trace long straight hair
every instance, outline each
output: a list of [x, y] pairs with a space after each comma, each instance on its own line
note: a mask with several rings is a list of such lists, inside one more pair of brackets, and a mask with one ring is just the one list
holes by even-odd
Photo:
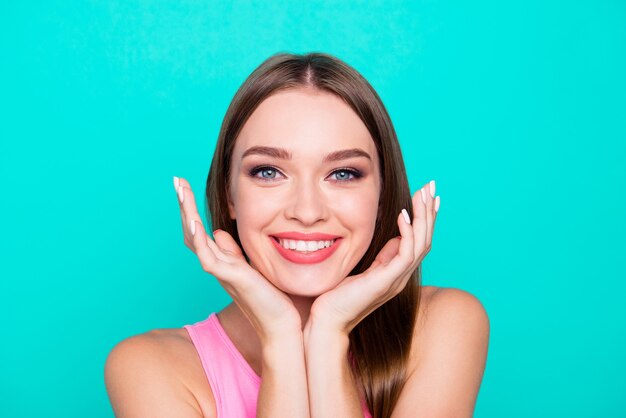
[[[404, 208], [413, 213], [411, 196], [401, 150], [390, 118], [378, 94], [361, 74], [341, 60], [329, 54], [315, 52], [302, 55], [279, 52], [265, 60], [253, 71], [237, 91], [224, 117], [206, 184], [207, 219], [211, 222], [213, 230], [221, 229], [231, 234], [244, 253], [237, 230], [236, 221], [230, 219], [227, 200], [232, 156], [235, 142], [243, 126], [260, 103], [272, 94], [282, 90], [305, 87], [318, 89], [338, 96], [353, 109], [366, 126], [376, 145], [381, 171], [381, 187], [375, 232], [369, 248], [349, 275], [360, 274], [370, 266], [383, 246], [391, 239], [400, 235], [396, 221], [398, 213]], [[390, 417], [406, 379], [412, 339], [421, 292], [421, 264], [401, 292], [364, 318], [349, 334], [349, 351], [353, 359], [352, 373], [374, 418]]]

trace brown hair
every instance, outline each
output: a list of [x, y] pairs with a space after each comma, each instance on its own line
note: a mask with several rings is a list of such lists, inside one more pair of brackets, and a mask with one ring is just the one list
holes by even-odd
[[[367, 128], [376, 145], [381, 173], [381, 190], [375, 231], [371, 244], [350, 275], [361, 273], [370, 266], [379, 252], [390, 239], [400, 235], [396, 220], [403, 207], [413, 214], [411, 195], [400, 147], [390, 118], [379, 96], [367, 81], [353, 68], [334, 56], [323, 53], [311, 53], [304, 55], [278, 53], [268, 58], [253, 71], [236, 93], [224, 117], [206, 184], [207, 219], [212, 223], [212, 230], [221, 229], [231, 234], [241, 248], [236, 222], [230, 219], [227, 200], [231, 159], [236, 139], [244, 124], [259, 104], [270, 95], [281, 90], [303, 87], [314, 88], [331, 93], [341, 98], [356, 112]], [[363, 319], [350, 333], [349, 350], [354, 359], [354, 377], [364, 392], [368, 407], [374, 418], [390, 417], [407, 377], [407, 369], [412, 338], [421, 291], [421, 267], [418, 267], [402, 291]]]

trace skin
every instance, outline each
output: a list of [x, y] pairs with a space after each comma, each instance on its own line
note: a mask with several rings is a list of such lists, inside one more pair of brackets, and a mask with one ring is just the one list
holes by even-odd
[[[362, 122], [349, 106], [335, 96], [306, 88], [279, 92], [262, 102], [244, 126], [235, 145], [229, 182], [230, 216], [237, 221], [242, 246], [250, 258], [249, 265], [232, 237], [224, 231], [215, 231], [212, 240], [204, 230], [189, 183], [181, 177], [176, 183], [186, 245], [196, 254], [204, 270], [214, 276], [235, 301], [217, 315], [228, 336], [259, 376], [270, 361], [264, 381], [295, 383], [281, 387], [262, 384], [259, 399], [260, 408], [275, 405], [279, 395], [293, 404], [290, 412], [288, 402], [280, 403], [287, 416], [308, 416], [310, 399], [311, 416], [360, 416], [356, 387], [348, 380], [345, 354], [348, 333], [367, 315], [400, 292], [430, 249], [439, 202], [432, 181], [414, 194], [410, 224], [401, 213], [396, 217], [401, 235], [389, 241], [366, 272], [356, 276], [346, 277], [365, 252], [373, 236], [380, 185], [380, 172], [374, 143]], [[416, 416], [415, 406], [419, 404], [421, 416], [471, 416], [485, 364], [489, 330], [488, 319], [480, 302], [467, 292], [425, 286], [414, 334], [407, 381], [394, 412], [394, 418]], [[118, 386], [130, 381], [125, 374], [130, 369], [166, 373], [162, 379], [141, 375], [141, 384], [169, 381], [174, 387], [159, 389], [162, 402], [182, 402], [196, 410], [215, 411], [214, 399], [192, 343], [184, 329], [156, 330], [122, 343], [107, 359], [107, 387], [113, 404], [125, 408], [146, 406], [146, 401], [126, 399], [132, 391]], [[324, 232], [343, 236], [340, 248], [324, 262], [312, 265], [293, 264], [282, 258], [269, 240], [269, 234], [285, 231]], [[293, 155], [290, 161], [263, 156], [241, 157], [246, 150], [256, 145], [286, 148]], [[372, 158], [354, 158], [327, 164], [321, 162], [326, 153], [347, 148], [361, 148]], [[158, 372], [153, 367], [137, 368], [137, 362], [147, 358], [147, 353], [158, 358]], [[308, 370], [297, 356], [289, 357], [298, 348], [293, 336], [300, 335]], [[364, 174], [359, 180], [341, 182], [337, 179], [352, 179], [350, 174], [340, 170], [349, 166]], [[255, 178], [249, 177], [250, 168], [269, 165], [277, 171], [258, 171]], [[330, 358], [337, 367], [325, 367]], [[293, 388], [302, 386], [308, 394]], [[285, 364], [279, 373], [277, 363]]]
[[[198, 256], [205, 270], [216, 277], [237, 303], [230, 319], [241, 323], [244, 316], [253, 326], [262, 346], [280, 334], [303, 330], [306, 336], [313, 321], [309, 321], [310, 314], [315, 312], [315, 321], [346, 335], [367, 315], [400, 292], [429, 249], [435, 217], [434, 182], [429, 183], [429, 192], [418, 191], [414, 196], [413, 226], [399, 213], [397, 220], [401, 236], [390, 240], [367, 271], [355, 277], [346, 277], [365, 252], [373, 236], [380, 189], [380, 170], [375, 145], [364, 124], [349, 106], [336, 96], [313, 89], [301, 88], [276, 93], [262, 102], [244, 125], [234, 147], [229, 184], [229, 214], [237, 223], [242, 245], [251, 260], [249, 266], [231, 236], [224, 231], [215, 231], [215, 243], [204, 232], [191, 191], [180, 185], [178, 192], [182, 201], [189, 194], [187, 209], [181, 204], [182, 221], [189, 226], [185, 240]], [[341, 236], [341, 244], [332, 256], [319, 264], [299, 264], [290, 262], [279, 255], [270, 240], [270, 234], [292, 230], [304, 232], [323, 232]], [[290, 160], [263, 155], [242, 155], [255, 145], [286, 149], [291, 155]], [[334, 162], [322, 162], [327, 152], [346, 149], [360, 149], [370, 157], [354, 157]], [[199, 234], [188, 237], [194, 221]]]
[[[230, 215], [237, 221], [241, 241], [254, 267], [277, 288], [289, 295], [301, 318], [302, 325], [306, 323], [313, 303], [318, 296], [334, 288], [345, 279], [367, 249], [374, 233], [380, 187], [380, 170], [375, 145], [365, 126], [355, 113], [336, 96], [311, 90], [300, 89], [276, 94], [268, 98], [258, 107], [245, 124], [236, 142], [232, 162]], [[306, 265], [289, 262], [279, 255], [268, 240], [269, 234], [283, 231], [324, 232], [343, 237], [343, 241], [331, 258], [319, 263]], [[284, 148], [291, 152], [292, 160], [282, 160], [256, 155], [241, 159], [243, 152], [256, 145]], [[321, 162], [326, 152], [354, 148], [363, 149], [372, 159], [360, 157], [325, 164]], [[256, 166], [266, 164], [275, 166], [279, 171], [257, 173], [254, 179], [249, 178], [248, 171]], [[363, 176], [358, 179], [347, 171], [340, 172], [332, 171], [344, 167], [356, 168]]]
[[[242, 129], [234, 147], [228, 191], [230, 217], [237, 222], [241, 243], [250, 259], [249, 265], [233, 238], [223, 230], [214, 232], [215, 243], [207, 236], [195, 209], [195, 199], [187, 204], [192, 210], [189, 219], [183, 205], [182, 216], [191, 233], [190, 246], [198, 256], [204, 269], [216, 277], [235, 301], [227, 318], [219, 317], [225, 324], [249, 322], [259, 339], [249, 338], [244, 349], [255, 364], [285, 359], [285, 346], [298, 347], [292, 337], [302, 332], [307, 363], [323, 362], [324, 343], [334, 342], [338, 366], [350, 332], [361, 320], [401, 291], [429, 249], [436, 214], [433, 182], [415, 194], [413, 200], [413, 225], [406, 210], [396, 216], [401, 236], [391, 239], [380, 252], [375, 261], [364, 273], [349, 277], [349, 273], [366, 251], [374, 234], [381, 180], [375, 144], [363, 123], [350, 107], [335, 95], [312, 89], [302, 88], [277, 93], [264, 100], [253, 113]], [[331, 257], [317, 264], [297, 264], [284, 259], [275, 249], [270, 236], [283, 231], [322, 232], [342, 237], [341, 244]], [[328, 376], [316, 371], [308, 374], [311, 405], [322, 405], [329, 395], [310, 389], [328, 379], [343, 382], [335, 391], [354, 401], [346, 410], [346, 414], [358, 407], [355, 385], [346, 382], [347, 368], [343, 367], [343, 376]], [[331, 162], [323, 162], [328, 152], [357, 148], [366, 154]], [[285, 149], [290, 157], [244, 154], [255, 146]], [[266, 399], [278, 392], [276, 388], [264, 390], [262, 385], [259, 399]], [[277, 352], [272, 359], [260, 359], [260, 353], [269, 353], [268, 347]], [[298, 393], [302, 402], [294, 402], [294, 408], [309, 403], [306, 394]], [[300, 362], [294, 358], [291, 370], [303, 369]], [[191, 192], [179, 186], [181, 201]], [[293, 379], [308, 375], [304, 369]], [[324, 411], [312, 411], [317, 416], [327, 415]]]

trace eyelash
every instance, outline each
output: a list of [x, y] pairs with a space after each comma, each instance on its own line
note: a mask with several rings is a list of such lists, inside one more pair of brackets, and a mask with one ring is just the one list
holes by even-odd
[[[271, 182], [276, 179], [271, 179], [259, 177], [256, 177], [256, 175], [264, 170], [269, 169], [279, 172], [281, 171], [272, 166], [266, 166], [259, 166], [252, 168], [249, 172], [249, 176], [262, 181], [267, 182]], [[343, 180], [334, 180], [337, 182], [342, 183], [346, 183], [355, 181], [359, 179], [363, 176], [361, 172], [355, 169], [347, 168], [341, 168], [333, 171], [331, 175], [338, 172], [346, 172], [353, 175], [353, 179]]]

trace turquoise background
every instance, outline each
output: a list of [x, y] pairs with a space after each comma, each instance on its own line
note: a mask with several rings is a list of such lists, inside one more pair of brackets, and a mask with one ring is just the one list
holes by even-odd
[[0, 408], [6, 417], [112, 417], [102, 372], [107, 354], [122, 339], [157, 328], [178, 327], [201, 320], [230, 302], [230, 296], [202, 270], [196, 257], [184, 246], [172, 175], [188, 178], [197, 196], [201, 197], [220, 124], [233, 93], [256, 66], [273, 53], [323, 51], [338, 56], [361, 72], [379, 92], [393, 119], [404, 152], [412, 191], [434, 178], [442, 201], [432, 249], [424, 263], [424, 284], [465, 289], [481, 299], [491, 320], [490, 350], [475, 417], [626, 417], [626, 267], [624, 261], [626, 157], [626, 5], [623, 1], [397, 2], [287, 2], [110, 1], [7, 1], [0, 4], [1, 63], [0, 70], [0, 168], [3, 181], [0, 309], [3, 335], [0, 347]]

